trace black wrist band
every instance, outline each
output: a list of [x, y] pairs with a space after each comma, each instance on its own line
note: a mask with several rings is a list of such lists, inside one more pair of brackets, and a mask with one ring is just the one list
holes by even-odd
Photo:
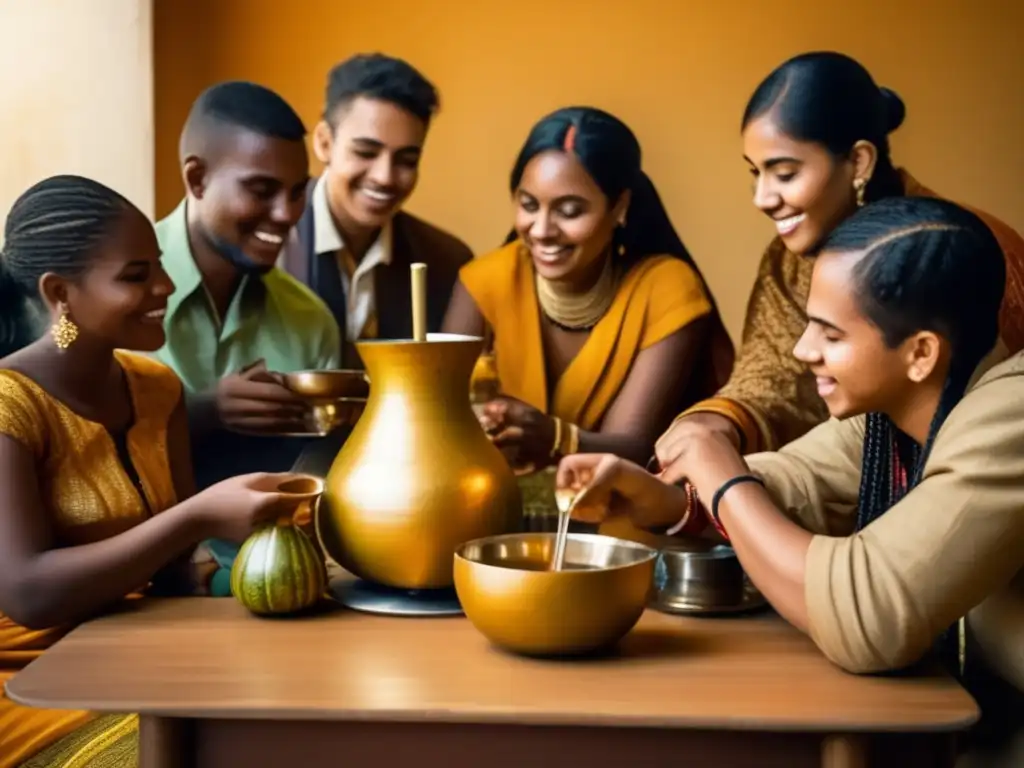
[[713, 495], [711, 507], [711, 515], [717, 526], [721, 527], [719, 515], [719, 506], [724, 494], [734, 486], [743, 483], [750, 482], [758, 484], [763, 487], [765, 487], [763, 480], [756, 476], [749, 474], [744, 474], [732, 478], [723, 483]]

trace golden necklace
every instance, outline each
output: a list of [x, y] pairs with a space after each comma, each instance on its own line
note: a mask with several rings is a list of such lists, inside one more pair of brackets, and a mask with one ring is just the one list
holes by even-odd
[[536, 294], [543, 313], [556, 326], [572, 331], [588, 330], [594, 327], [609, 309], [615, 297], [616, 289], [614, 270], [610, 256], [605, 258], [604, 267], [595, 285], [586, 293], [573, 293], [565, 291], [559, 284], [548, 280], [535, 273]]

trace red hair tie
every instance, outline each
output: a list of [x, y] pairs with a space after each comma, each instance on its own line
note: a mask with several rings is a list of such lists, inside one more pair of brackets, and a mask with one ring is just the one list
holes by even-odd
[[571, 123], [565, 135], [563, 147], [566, 152], [572, 153], [574, 149], [574, 145], [577, 131], [575, 125]]

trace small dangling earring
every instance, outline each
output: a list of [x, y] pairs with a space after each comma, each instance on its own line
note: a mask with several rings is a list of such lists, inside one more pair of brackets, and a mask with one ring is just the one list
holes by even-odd
[[865, 205], [865, 194], [867, 181], [862, 178], [858, 178], [854, 180], [853, 185], [855, 190], [857, 207], [860, 208]]
[[624, 232], [625, 222], [624, 220], [619, 222], [616, 229], [616, 235], [620, 235], [614, 239], [619, 241], [616, 252], [619, 257], [625, 256], [626, 251], [625, 245], [622, 242], [621, 234]]
[[52, 325], [51, 330], [51, 335], [56, 346], [61, 350], [66, 350], [77, 338], [79, 334], [79, 330], [76, 324], [69, 319], [67, 309], [64, 307], [57, 322]]

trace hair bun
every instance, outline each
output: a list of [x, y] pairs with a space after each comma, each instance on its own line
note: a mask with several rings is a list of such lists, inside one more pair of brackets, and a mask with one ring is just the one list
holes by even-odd
[[906, 108], [904, 103], [900, 96], [891, 89], [884, 87], [880, 87], [880, 91], [886, 111], [886, 120], [887, 132], [893, 132], [901, 126], [906, 116]]

